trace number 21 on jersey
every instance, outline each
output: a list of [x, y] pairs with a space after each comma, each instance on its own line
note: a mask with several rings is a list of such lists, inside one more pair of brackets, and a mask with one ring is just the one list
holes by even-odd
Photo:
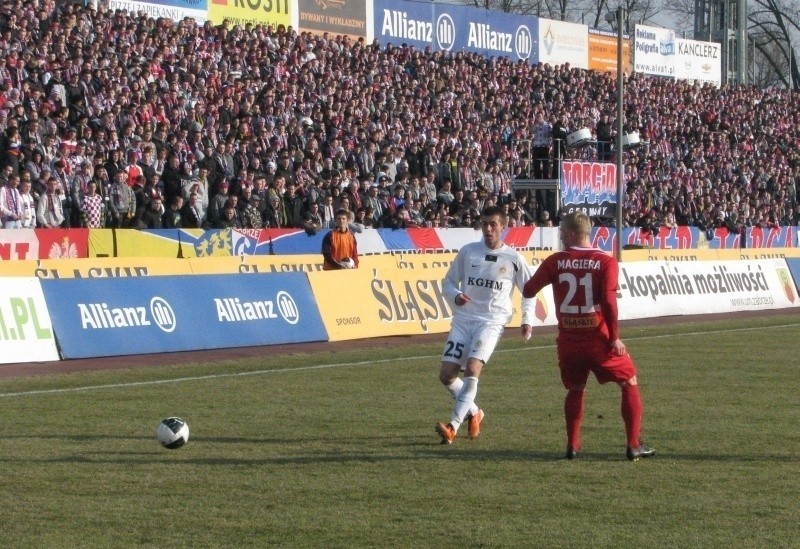
[[565, 272], [560, 274], [558, 280], [560, 284], [567, 284], [567, 289], [559, 308], [561, 313], [567, 315], [586, 314], [598, 311], [598, 305], [594, 302], [593, 281], [592, 273], [587, 273], [579, 279], [574, 273]]

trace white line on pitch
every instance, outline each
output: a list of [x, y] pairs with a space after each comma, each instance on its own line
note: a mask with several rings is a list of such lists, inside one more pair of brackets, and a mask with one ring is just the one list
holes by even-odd
[[[279, 369], [268, 369], [252, 371], [185, 377], [146, 381], [84, 386], [80, 387], [36, 390], [6, 393], [0, 393], [0, 398], [28, 396], [50, 394], [58, 394], [105, 389], [127, 388], [219, 379], [271, 374], [289, 373], [293, 372], [368, 365], [374, 365], [395, 362], [428, 359], [438, 359], [440, 355], [424, 355], [365, 361], [316, 365]], [[718, 330], [625, 337], [624, 341], [655, 339], [671, 337], [677, 337], [760, 330], [767, 329], [771, 330], [790, 327], [799, 327], [800, 323], [793, 323], [776, 326], [754, 327], [746, 327], [722, 330]], [[495, 350], [495, 354], [500, 354], [530, 351], [540, 349], [555, 348], [554, 344]]]

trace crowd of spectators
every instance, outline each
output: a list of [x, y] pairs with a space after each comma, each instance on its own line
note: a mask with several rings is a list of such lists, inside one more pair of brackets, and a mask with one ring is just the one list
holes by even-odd
[[[356, 227], [475, 227], [483, 208], [496, 203], [508, 209], [512, 225], [551, 225], [559, 214], [548, 192], [514, 191], [513, 179], [557, 177], [557, 157], [608, 158], [613, 134], [616, 99], [615, 76], [563, 66], [532, 64], [462, 52], [428, 52], [398, 44], [371, 44], [344, 36], [314, 35], [280, 27], [181, 22], [48, 0], [1, 0], [0, 7], [0, 205], [3, 227], [300, 227], [312, 232], [331, 226], [337, 208], [350, 210]], [[692, 225], [700, 228], [797, 225], [800, 218], [797, 189], [800, 177], [800, 104], [785, 90], [701, 85], [634, 74], [626, 80], [625, 132], [639, 132], [643, 145], [626, 152], [624, 225], [651, 228]], [[599, 147], [564, 148], [564, 135], [583, 128], [591, 129]]]

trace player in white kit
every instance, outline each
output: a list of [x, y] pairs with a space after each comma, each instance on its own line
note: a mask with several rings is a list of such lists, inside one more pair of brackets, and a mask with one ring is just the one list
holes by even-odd
[[[455, 304], [451, 329], [444, 347], [439, 379], [456, 400], [450, 421], [437, 423], [436, 430], [444, 444], [452, 444], [460, 425], [468, 418], [469, 438], [474, 439], [480, 434], [480, 426], [485, 414], [475, 403], [479, 378], [483, 367], [490, 358], [506, 325], [512, 316], [513, 308], [511, 297], [515, 286], [521, 291], [531, 274], [530, 267], [519, 253], [502, 241], [502, 232], [508, 222], [500, 207], [490, 206], [481, 213], [483, 240], [465, 245], [458, 253], [444, 280], [443, 293], [450, 302]], [[522, 299], [522, 337], [527, 341], [531, 336], [535, 299]], [[463, 379], [458, 376], [463, 369]]]

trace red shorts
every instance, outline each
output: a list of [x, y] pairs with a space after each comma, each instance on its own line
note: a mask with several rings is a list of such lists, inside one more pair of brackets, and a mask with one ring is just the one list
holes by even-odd
[[559, 335], [557, 342], [557, 353], [562, 382], [567, 389], [586, 384], [590, 372], [594, 373], [597, 380], [601, 384], [609, 382], [626, 382], [637, 374], [636, 368], [630, 355], [626, 354], [621, 356], [616, 354], [607, 339], [594, 337], [582, 337], [581, 339], [569, 338]]

